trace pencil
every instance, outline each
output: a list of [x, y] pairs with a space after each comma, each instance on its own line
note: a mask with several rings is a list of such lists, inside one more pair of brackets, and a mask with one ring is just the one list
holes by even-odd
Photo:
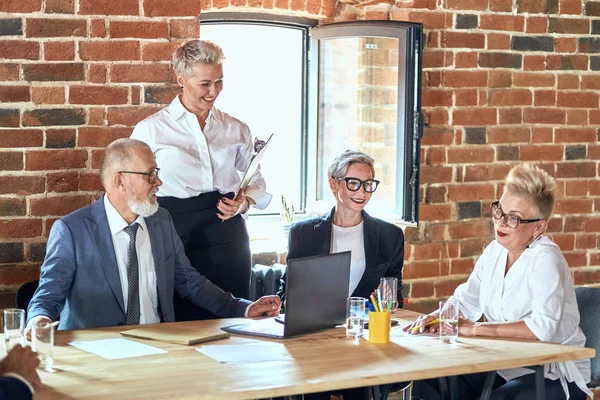
[[379, 312], [377, 305], [377, 304], [374, 299], [373, 294], [372, 296], [371, 294], [370, 299], [375, 309], [375, 312]]
[[[439, 323], [439, 318], [437, 318], [425, 324], [425, 327], [428, 327], [437, 323]], [[411, 328], [411, 332], [412, 330], [413, 332], [419, 329], [420, 327], [418, 326], [414, 326], [416, 327]]]
[[381, 292], [379, 288], [377, 288], [377, 293], [378, 301], [379, 311], [383, 312], [384, 310], [381, 301]]

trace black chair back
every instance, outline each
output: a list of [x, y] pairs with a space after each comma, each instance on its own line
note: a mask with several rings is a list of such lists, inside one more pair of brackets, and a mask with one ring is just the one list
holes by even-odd
[[23, 284], [19, 289], [16, 296], [16, 307], [20, 308], [25, 310], [25, 317], [27, 320], [27, 312], [28, 306], [39, 284], [38, 280]]
[[586, 347], [596, 349], [596, 357], [591, 360], [591, 378], [590, 387], [595, 387], [600, 386], [600, 315], [598, 311], [598, 306], [600, 303], [600, 288], [580, 287], [575, 289], [580, 315], [580, 327], [586, 337]]

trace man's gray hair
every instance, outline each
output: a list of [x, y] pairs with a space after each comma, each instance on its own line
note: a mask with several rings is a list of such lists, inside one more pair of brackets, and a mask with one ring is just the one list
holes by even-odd
[[129, 169], [129, 166], [135, 150], [142, 149], [151, 151], [151, 148], [145, 143], [135, 139], [125, 138], [121, 138], [110, 143], [105, 150], [101, 160], [100, 171], [100, 180], [106, 189], [107, 185], [112, 175], [116, 172]]
[[222, 63], [225, 58], [224, 54], [220, 46], [209, 41], [199, 40], [194, 39], [183, 43], [173, 54], [173, 65], [176, 75], [180, 75], [186, 78], [190, 77], [193, 73], [193, 69], [195, 65], [200, 64], [217, 65]]
[[374, 178], [375, 177], [374, 162], [373, 158], [368, 155], [367, 154], [357, 150], [347, 150], [334, 158], [329, 167], [328, 172], [328, 177], [336, 179], [344, 177], [350, 165], [356, 163], [366, 164], [370, 167]]

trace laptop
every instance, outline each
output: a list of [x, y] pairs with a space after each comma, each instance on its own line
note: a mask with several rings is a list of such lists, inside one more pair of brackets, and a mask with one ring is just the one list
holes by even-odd
[[285, 338], [333, 327], [345, 323], [346, 313], [346, 300], [348, 296], [350, 271], [350, 251], [288, 260], [287, 268], [286, 303], [286, 313], [284, 319], [270, 318], [250, 321], [221, 328], [225, 332], [256, 336], [275, 338]]

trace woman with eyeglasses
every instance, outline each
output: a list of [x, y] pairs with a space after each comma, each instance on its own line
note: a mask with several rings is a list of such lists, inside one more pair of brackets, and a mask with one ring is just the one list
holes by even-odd
[[[334, 158], [328, 170], [329, 186], [336, 203], [331, 211], [319, 217], [299, 222], [291, 226], [287, 259], [292, 259], [347, 251], [351, 251], [351, 265], [348, 295], [367, 298], [378, 287], [381, 277], [398, 277], [398, 306], [402, 308], [401, 283], [401, 276], [404, 254], [404, 235], [400, 228], [392, 224], [371, 216], [364, 209], [381, 182], [375, 179], [374, 161], [368, 154], [354, 150], [347, 150]], [[368, 399], [370, 388], [356, 388], [342, 391], [345, 399]], [[304, 399], [329, 399], [330, 393], [304, 394]], [[284, 273], [278, 294], [284, 302], [286, 287], [286, 276]]]
[[[555, 198], [555, 180], [542, 169], [526, 164], [513, 167], [506, 179], [503, 194], [499, 201], [492, 203], [491, 207], [495, 238], [484, 250], [466, 283], [459, 286], [448, 300], [458, 305], [460, 313], [459, 336], [498, 337], [537, 340], [585, 347], [585, 336], [579, 328], [580, 317], [569, 267], [558, 246], [544, 234], [553, 209]], [[586, 385], [590, 380], [590, 359], [553, 363], [545, 373], [546, 400], [585, 399], [590, 392]], [[517, 368], [497, 371], [493, 386], [492, 399], [535, 399], [535, 377], [533, 369]], [[481, 396], [487, 373], [458, 376], [459, 399], [475, 399]], [[427, 331], [436, 332], [439, 328], [437, 324], [426, 328], [426, 324], [438, 317], [438, 310], [423, 316], [403, 329], [415, 334]], [[432, 388], [437, 392], [437, 381], [426, 381], [428, 385], [421, 385], [419, 396], [426, 399], [436, 399], [435, 394], [426, 391]], [[486, 322], [478, 322], [484, 315]]]
[[[263, 210], [270, 203], [271, 195], [266, 192], [266, 183], [258, 170], [252, 178], [248, 187], [233, 198], [241, 182], [241, 177], [248, 167], [254, 152], [252, 137], [248, 125], [213, 106], [223, 88], [223, 62], [225, 57], [220, 46], [207, 41], [191, 40], [184, 43], [173, 53], [173, 65], [177, 82], [183, 90], [168, 106], [137, 124], [131, 137], [145, 142], [152, 148], [161, 171], [162, 185], [157, 194], [160, 206], [169, 211], [192, 265], [202, 274], [218, 286], [237, 297], [247, 298], [249, 294], [251, 259], [248, 235], [243, 217], [252, 206]], [[214, 316], [176, 295], [174, 300], [176, 319], [180, 321], [214, 318]]]

